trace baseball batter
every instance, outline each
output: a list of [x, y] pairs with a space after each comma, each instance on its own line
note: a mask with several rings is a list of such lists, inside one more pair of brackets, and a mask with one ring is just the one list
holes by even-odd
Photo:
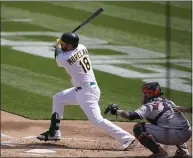
[[37, 138], [40, 140], [61, 140], [61, 135], [60, 131], [59, 126], [60, 121], [63, 115], [64, 107], [66, 105], [80, 105], [80, 106], [92, 124], [96, 126], [105, 130], [109, 134], [121, 142], [120, 150], [124, 150], [130, 146], [134, 141], [135, 137], [130, 134], [103, 117], [101, 114], [100, 108], [98, 103], [100, 96], [100, 90], [97, 83], [92, 67], [87, 48], [83, 45], [79, 43], [79, 37], [74, 33], [64, 33], [61, 38], [57, 40], [58, 44], [55, 46], [61, 45], [62, 48], [56, 47], [55, 52], [55, 58], [58, 66], [64, 68], [68, 74], [71, 81], [73, 87], [60, 92], [53, 96], [52, 112], [51, 123], [49, 130], [41, 134]]
[[175, 156], [178, 157], [189, 157], [189, 151], [187, 145], [185, 144], [191, 137], [192, 132], [190, 128], [190, 125], [188, 121], [185, 117], [182, 112], [176, 112], [172, 109], [176, 107], [176, 106], [173, 102], [163, 97], [163, 93], [161, 92], [161, 88], [158, 82], [152, 82], [143, 85], [141, 90], [142, 92], [142, 106], [138, 109], [132, 112], [128, 112], [123, 110], [119, 110], [118, 106], [116, 104], [112, 104], [107, 107], [106, 112], [107, 114], [109, 111], [114, 115], [118, 115], [124, 118], [131, 120], [138, 119], [142, 119], [146, 118], [151, 124], [147, 123], [139, 123], [135, 125], [133, 131], [135, 136], [139, 141], [143, 145], [151, 151], [154, 153], [149, 157], [158, 157], [162, 158], [164, 157], [168, 157], [167, 153], [159, 143], [167, 145], [176, 145], [177, 149]]

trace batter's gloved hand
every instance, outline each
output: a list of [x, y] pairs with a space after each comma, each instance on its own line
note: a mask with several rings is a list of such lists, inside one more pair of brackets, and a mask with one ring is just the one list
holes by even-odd
[[117, 115], [117, 110], [119, 110], [119, 108], [117, 104], [112, 104], [108, 105], [104, 112], [105, 115], [109, 113], [109, 112], [113, 115]]
[[54, 56], [56, 60], [56, 58], [62, 51], [61, 48], [55, 47]]

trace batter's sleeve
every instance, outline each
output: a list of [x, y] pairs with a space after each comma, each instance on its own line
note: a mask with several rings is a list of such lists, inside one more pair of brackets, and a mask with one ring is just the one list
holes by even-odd
[[153, 108], [151, 105], [142, 105], [142, 107], [134, 111], [139, 115], [139, 117], [142, 119], [147, 118], [148, 115], [152, 112]]
[[63, 53], [61, 53], [57, 55], [56, 58], [56, 62], [59, 68], [60, 67], [65, 67], [65, 63], [66, 65], [65, 61], [65, 57]]

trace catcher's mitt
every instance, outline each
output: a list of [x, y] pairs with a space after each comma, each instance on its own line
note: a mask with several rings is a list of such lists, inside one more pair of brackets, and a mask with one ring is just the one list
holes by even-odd
[[117, 110], [119, 110], [119, 108], [117, 104], [112, 104], [108, 105], [104, 112], [105, 115], [109, 113], [109, 112], [113, 115], [117, 115]]

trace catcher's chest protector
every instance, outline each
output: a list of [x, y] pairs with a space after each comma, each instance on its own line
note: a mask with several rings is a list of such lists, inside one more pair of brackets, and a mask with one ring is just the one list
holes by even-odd
[[162, 115], [168, 110], [170, 110], [170, 107], [168, 105], [168, 101], [164, 101], [163, 104], [164, 107], [162, 111], [153, 119], [147, 118], [148, 121], [152, 124], [157, 125], [157, 122]]

